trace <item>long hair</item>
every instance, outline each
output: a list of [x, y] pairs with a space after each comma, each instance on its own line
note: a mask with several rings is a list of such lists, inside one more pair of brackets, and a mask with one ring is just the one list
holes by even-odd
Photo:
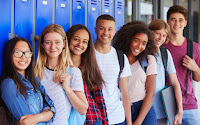
[[[18, 73], [13, 61], [13, 54], [14, 48], [19, 41], [23, 41], [27, 43], [32, 53], [32, 49], [30, 44], [26, 39], [18, 37], [16, 37], [8, 41], [5, 47], [5, 49], [4, 56], [5, 54], [4, 60], [4, 64], [1, 75], [0, 82], [0, 87], [3, 81], [3, 80], [8, 78], [13, 80], [15, 83], [16, 87], [24, 97], [25, 98], [27, 97], [26, 90], [28, 89], [25, 85], [21, 79], [19, 74]], [[35, 60], [34, 53], [32, 57], [31, 56], [31, 61], [29, 65], [25, 70], [25, 76], [32, 85], [34, 89], [34, 92], [37, 92], [38, 89], [41, 93], [43, 98], [44, 103], [48, 105], [50, 107], [45, 98], [45, 95], [41, 90], [39, 86], [38, 82], [35, 77], [34, 70], [34, 58]], [[1, 88], [0, 90], [1, 92]]]
[[143, 33], [147, 35], [148, 37], [148, 41], [145, 50], [139, 54], [136, 58], [139, 59], [139, 58], [143, 59], [144, 57], [147, 58], [147, 55], [155, 55], [156, 51], [156, 47], [153, 42], [152, 34], [151, 32], [145, 24], [137, 21], [137, 22], [132, 21], [134, 22], [130, 23], [128, 24], [130, 25], [125, 25], [121, 27], [121, 28], [116, 34], [113, 41], [113, 46], [118, 49], [120, 50], [128, 56], [129, 54], [131, 41], [134, 36], [140, 33]]
[[155, 19], [157, 20], [153, 20], [149, 25], [150, 26], [148, 26], [151, 31], [154, 31], [164, 29], [166, 31], [167, 35], [165, 42], [166, 43], [169, 41], [171, 33], [169, 26], [165, 21], [160, 19]]
[[65, 41], [65, 45], [63, 50], [59, 56], [59, 66], [58, 64], [55, 70], [54, 68], [55, 73], [53, 79], [54, 82], [61, 83], [59, 82], [60, 78], [59, 77], [62, 72], [64, 73], [69, 66], [73, 66], [73, 63], [72, 63], [69, 51], [68, 44], [65, 32], [63, 28], [59, 25], [55, 24], [52, 24], [45, 27], [40, 35], [39, 39], [38, 50], [38, 55], [35, 69], [35, 73], [37, 77], [41, 80], [42, 80], [43, 76], [43, 72], [46, 64], [47, 62], [47, 55], [43, 47], [42, 48], [42, 44], [44, 44], [44, 38], [47, 33], [52, 33], [54, 32], [60, 34], [62, 37], [64, 43]]
[[[27, 40], [23, 38], [16, 37], [8, 41], [5, 47], [5, 49], [4, 56], [5, 54], [4, 61], [4, 65], [3, 67], [1, 76], [0, 80], [1, 84], [3, 80], [7, 78], [9, 78], [13, 80], [15, 83], [18, 90], [19, 88], [20, 93], [26, 98], [26, 89], [27, 89], [25, 85], [22, 81], [19, 75], [15, 66], [12, 58], [15, 45], [20, 41], [23, 41], [27, 43], [31, 51], [32, 51], [31, 45], [30, 44]], [[37, 80], [35, 79], [34, 70], [34, 55], [33, 55], [29, 66], [25, 69], [25, 74], [27, 79], [29, 80], [33, 87], [36, 93], [36, 88], [39, 89], [39, 86]]]
[[66, 33], [69, 42], [67, 43], [70, 44], [71, 39], [75, 32], [81, 29], [82, 29], [88, 32], [89, 36], [88, 46], [86, 50], [81, 56], [82, 61], [81, 64], [81, 70], [83, 79], [87, 82], [89, 89], [89, 90], [93, 90], [94, 88], [99, 87], [104, 83], [101, 73], [96, 60], [95, 51], [92, 38], [90, 33], [88, 29], [84, 26], [79, 24], [71, 27]]

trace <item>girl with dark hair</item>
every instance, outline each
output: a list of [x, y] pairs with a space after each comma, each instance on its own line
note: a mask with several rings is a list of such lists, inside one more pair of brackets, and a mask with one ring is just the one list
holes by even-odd
[[102, 92], [102, 85], [104, 82], [99, 68], [97, 64], [94, 47], [93, 42], [91, 35], [89, 31], [85, 26], [79, 24], [71, 27], [66, 33], [69, 42], [68, 43], [73, 64], [81, 69], [82, 75], [84, 82], [84, 89], [89, 105], [86, 115], [86, 118], [85, 125], [106, 125], [108, 124], [108, 120], [106, 110], [105, 103]]
[[[128, 85], [130, 100], [132, 104], [131, 108], [132, 116], [132, 121], [133, 125], [156, 125], [156, 114], [154, 109], [152, 105], [154, 97], [155, 92], [156, 78], [157, 73], [156, 68], [156, 61], [154, 55], [156, 51], [155, 50], [155, 45], [151, 42], [152, 40], [151, 32], [150, 31], [145, 24], [137, 21], [124, 26], [118, 31], [114, 39], [113, 44], [115, 48], [120, 50], [126, 54], [128, 58], [132, 74], [132, 75], [128, 77]], [[142, 68], [141, 63], [146, 60], [148, 64], [146, 70], [146, 71]]]
[[29, 124], [46, 125], [48, 121], [52, 118], [55, 112], [55, 108], [53, 106], [52, 102], [46, 94], [44, 88], [41, 84], [38, 78], [35, 77], [33, 68], [34, 66], [34, 58], [30, 43], [26, 40], [27, 39], [17, 37], [8, 41], [5, 48], [5, 53], [4, 64], [0, 80], [1, 90], [1, 96], [7, 108], [17, 121], [21, 124]]

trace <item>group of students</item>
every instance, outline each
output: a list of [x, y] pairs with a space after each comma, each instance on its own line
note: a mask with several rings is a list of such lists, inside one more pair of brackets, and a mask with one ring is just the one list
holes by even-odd
[[[140, 21], [134, 21], [126, 24], [116, 33], [114, 17], [107, 15], [102, 15], [97, 18], [96, 23], [95, 31], [97, 38], [94, 44], [89, 30], [84, 25], [73, 25], [66, 33], [60, 25], [52, 24], [44, 28], [39, 38], [38, 51], [38, 55], [35, 67], [34, 66], [34, 55], [30, 43], [25, 39], [16, 37], [8, 41], [5, 50], [5, 55], [4, 64], [0, 79], [1, 91], [1, 96], [4, 105], [7, 109], [14, 117], [19, 124], [25, 125], [34, 124], [41, 125], [45, 124], [60, 125], [68, 125], [68, 121], [72, 107], [81, 115], [86, 115], [85, 125], [105, 125], [109, 124], [114, 125], [168, 125], [162, 102], [160, 91], [169, 83], [173, 86], [177, 105], [177, 113], [174, 120], [174, 124], [193, 125], [200, 125], [200, 119], [196, 100], [192, 86], [192, 79], [200, 82], [200, 49], [198, 44], [193, 41], [193, 60], [187, 54], [187, 40], [183, 35], [183, 30], [187, 23], [187, 10], [181, 6], [175, 5], [168, 10], [167, 17], [168, 25], [164, 20], [157, 19], [151, 22], [148, 26], [144, 23]], [[167, 49], [167, 64], [165, 69], [162, 59], [161, 51], [162, 45]], [[192, 74], [192, 78], [189, 73], [187, 88], [185, 83], [187, 68]], [[144, 61], [147, 61], [147, 67], [142, 66]], [[71, 73], [66, 73], [71, 67]], [[168, 75], [168, 79], [164, 78]]]

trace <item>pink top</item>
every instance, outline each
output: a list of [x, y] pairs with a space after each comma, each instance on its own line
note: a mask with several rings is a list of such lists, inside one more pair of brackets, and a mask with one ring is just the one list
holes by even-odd
[[128, 77], [128, 88], [130, 99], [130, 100], [132, 103], [135, 102], [142, 100], [143, 100], [146, 95], [146, 91], [145, 86], [147, 76], [150, 75], [157, 74], [156, 65], [156, 61], [154, 56], [151, 55], [147, 56], [148, 64], [147, 69], [145, 74], [145, 72], [142, 68], [138, 60], [134, 63], [129, 65], [131, 69], [132, 75]]

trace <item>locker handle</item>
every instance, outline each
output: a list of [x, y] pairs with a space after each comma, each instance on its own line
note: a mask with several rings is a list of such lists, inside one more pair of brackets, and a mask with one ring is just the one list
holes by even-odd
[[13, 37], [18, 37], [17, 33], [16, 35], [15, 33]]
[[35, 40], [39, 40], [39, 36], [37, 34], [35, 37]]

